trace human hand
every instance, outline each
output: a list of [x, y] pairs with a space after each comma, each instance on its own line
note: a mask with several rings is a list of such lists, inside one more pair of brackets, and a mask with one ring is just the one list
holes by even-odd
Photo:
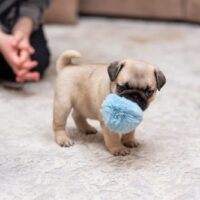
[[30, 56], [34, 51], [34, 50], [29, 43], [28, 38], [24, 36], [21, 32], [17, 32], [13, 35], [9, 35], [4, 33], [0, 31], [0, 50], [3, 55], [8, 63], [9, 64], [16, 75], [16, 81], [19, 82], [29, 81], [33, 80], [37, 81], [40, 77], [38, 72], [30, 72], [30, 70], [38, 65], [39, 64], [35, 61], [31, 61]]
[[17, 46], [19, 42], [22, 38], [21, 37], [23, 36], [19, 35], [19, 34], [15, 37], [11, 35], [6, 34], [2, 32], [0, 32], [0, 50], [3, 55], [8, 63], [11, 67], [15, 74], [18, 74], [19, 70], [20, 60], [18, 54], [18, 50]]
[[[38, 65], [38, 62], [36, 61], [32, 61], [30, 57], [35, 52], [34, 48], [30, 45], [29, 38], [27, 37], [22, 37], [21, 41], [18, 44], [19, 53], [20, 61], [20, 67], [21, 69], [16, 78], [17, 83], [18, 82], [31, 81], [36, 81], [40, 79], [40, 74], [37, 72], [31, 72], [30, 70]], [[17, 36], [21, 34], [20, 32], [16, 32], [14, 35], [16, 38], [20, 36]]]
[[31, 72], [30, 70], [38, 65], [39, 64], [35, 61], [32, 61], [31, 59], [31, 55], [33, 54], [35, 50], [34, 49], [30, 44], [29, 39], [33, 29], [33, 23], [31, 19], [27, 17], [20, 17], [16, 23], [13, 28], [12, 33], [16, 39], [19, 37], [21, 37], [21, 39], [18, 44], [18, 48], [20, 60], [20, 72], [16, 77], [16, 81], [20, 82], [29, 81], [33, 80], [36, 81], [40, 79], [40, 74], [37, 72]]
[[37, 66], [38, 65], [37, 61], [32, 61], [29, 59], [28, 59], [21, 65], [21, 69], [20, 71], [16, 77], [16, 81], [18, 82], [33, 81], [38, 81], [40, 78], [40, 76], [39, 72], [34, 72], [28, 71], [31, 69]]

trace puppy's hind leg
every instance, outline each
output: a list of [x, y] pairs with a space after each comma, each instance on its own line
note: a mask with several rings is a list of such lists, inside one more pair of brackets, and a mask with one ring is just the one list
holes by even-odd
[[72, 108], [71, 103], [63, 105], [63, 104], [56, 99], [55, 98], [54, 104], [53, 121], [53, 126], [55, 134], [55, 139], [57, 143], [58, 144], [63, 147], [68, 147], [74, 144], [73, 143], [73, 142], [69, 137], [66, 130], [66, 132], [65, 133], [65, 129], [67, 118]]
[[98, 131], [87, 122], [87, 121], [78, 111], [74, 110], [73, 109], [72, 116], [73, 118], [77, 127], [79, 130], [80, 131], [86, 134], [96, 134], [97, 132]]

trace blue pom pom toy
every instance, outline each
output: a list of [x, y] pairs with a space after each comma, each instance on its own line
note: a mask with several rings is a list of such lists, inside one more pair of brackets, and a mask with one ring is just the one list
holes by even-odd
[[120, 134], [128, 133], [129, 132], [136, 128], [141, 122], [143, 118], [143, 112], [139, 106], [135, 103], [123, 97], [121, 97], [115, 94], [111, 94], [107, 96], [102, 105], [102, 113], [104, 121], [107, 127], [113, 131]]

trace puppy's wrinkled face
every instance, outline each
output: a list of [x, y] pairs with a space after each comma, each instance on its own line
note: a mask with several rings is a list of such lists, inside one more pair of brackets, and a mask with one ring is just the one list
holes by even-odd
[[141, 61], [131, 60], [123, 60], [123, 61], [111, 63], [108, 68], [108, 74], [112, 83], [111, 86], [111, 91], [116, 94], [123, 97], [135, 102], [140, 106], [142, 110], [145, 110], [154, 99], [156, 94], [157, 90], [159, 90], [163, 87], [166, 82], [166, 79], [163, 73], [156, 67], [150, 64]]

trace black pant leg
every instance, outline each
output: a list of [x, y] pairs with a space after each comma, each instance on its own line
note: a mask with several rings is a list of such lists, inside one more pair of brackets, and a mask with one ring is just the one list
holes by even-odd
[[5, 59], [4, 58], [2, 54], [0, 54], [0, 79], [3, 80], [15, 81], [15, 77], [16, 77], [12, 69]]
[[42, 26], [40, 26], [39, 29], [32, 33], [31, 37], [30, 42], [32, 46], [35, 50], [35, 52], [31, 57], [32, 60], [36, 60], [38, 62], [38, 66], [31, 71], [36, 71], [40, 73], [41, 77], [43, 76], [45, 71], [49, 65], [50, 59], [50, 52], [47, 43], [47, 41], [44, 34]]

